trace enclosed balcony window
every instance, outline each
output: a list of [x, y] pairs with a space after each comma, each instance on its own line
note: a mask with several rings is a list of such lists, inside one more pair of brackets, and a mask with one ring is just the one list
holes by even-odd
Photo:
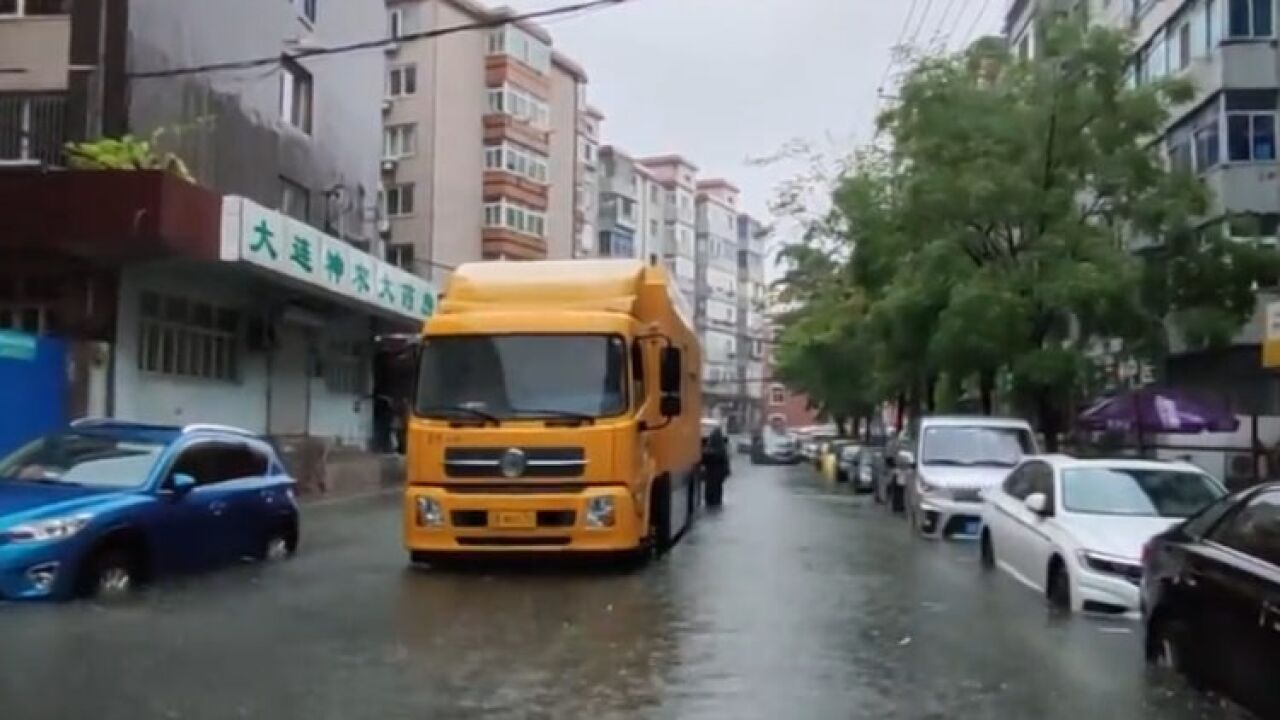
[[70, 13], [72, 0], [0, 0], [0, 17], [48, 16], [55, 15], [66, 15]]

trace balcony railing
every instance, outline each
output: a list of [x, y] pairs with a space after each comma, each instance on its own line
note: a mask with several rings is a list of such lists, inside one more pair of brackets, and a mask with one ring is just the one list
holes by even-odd
[[48, 165], [61, 165], [65, 138], [65, 95], [8, 95], [0, 97], [0, 163], [11, 162], [37, 162]]

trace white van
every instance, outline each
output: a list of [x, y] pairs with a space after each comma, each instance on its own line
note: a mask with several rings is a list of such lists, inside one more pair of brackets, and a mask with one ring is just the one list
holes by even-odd
[[925, 537], [942, 538], [960, 537], [976, 538], [981, 530], [983, 493], [1003, 482], [1009, 473], [1025, 456], [1039, 454], [1037, 439], [1029, 423], [1021, 419], [975, 416], [928, 416], [920, 419], [909, 435], [901, 440], [897, 456], [893, 458], [896, 474], [904, 487], [907, 519]]

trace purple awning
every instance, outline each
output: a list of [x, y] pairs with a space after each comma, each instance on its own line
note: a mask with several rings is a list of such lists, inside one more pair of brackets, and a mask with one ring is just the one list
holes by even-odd
[[1226, 403], [1176, 389], [1144, 388], [1099, 400], [1079, 416], [1078, 421], [1083, 428], [1098, 431], [1109, 430], [1132, 431], [1155, 434], [1195, 434], [1203, 432], [1233, 432], [1239, 428], [1239, 421]]

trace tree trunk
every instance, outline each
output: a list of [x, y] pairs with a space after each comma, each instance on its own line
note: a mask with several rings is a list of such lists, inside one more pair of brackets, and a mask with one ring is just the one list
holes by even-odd
[[989, 416], [993, 415], [993, 400], [995, 380], [995, 372], [992, 370], [987, 370], [980, 373], [979, 378], [979, 389], [982, 415]]
[[900, 392], [897, 396], [895, 403], [895, 429], [900, 430], [903, 428], [907, 400], [905, 394]]
[[925, 395], [924, 404], [926, 412], [930, 414], [934, 413], [936, 409], [935, 398], [937, 387], [937, 375], [932, 375], [927, 378], [925, 385]]

